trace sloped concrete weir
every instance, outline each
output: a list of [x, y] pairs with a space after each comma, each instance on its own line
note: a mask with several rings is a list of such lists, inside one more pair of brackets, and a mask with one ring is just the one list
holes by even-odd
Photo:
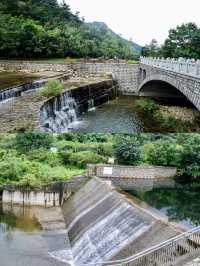
[[[67, 232], [71, 248], [72, 261], [71, 265], [83, 265], [100, 263], [116, 259], [123, 259], [131, 255], [135, 254], [152, 245], [157, 244], [177, 234], [177, 231], [166, 223], [162, 222], [130, 202], [126, 197], [115, 190], [106, 182], [95, 178], [90, 181], [69, 200], [66, 203], [63, 207], [63, 213], [66, 224]], [[69, 263], [69, 255], [70, 251], [66, 249], [53, 252], [50, 255], [59, 260]]]

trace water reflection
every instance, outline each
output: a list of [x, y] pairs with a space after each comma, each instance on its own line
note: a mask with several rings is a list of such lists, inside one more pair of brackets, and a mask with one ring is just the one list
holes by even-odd
[[0, 205], [0, 266], [36, 266], [40, 265], [45, 266], [62, 266], [67, 265], [52, 258], [49, 254], [58, 249], [63, 250], [67, 248], [65, 226], [60, 208], [49, 208], [47, 209], [39, 207], [30, 207], [32, 208], [6, 205]]
[[179, 222], [189, 227], [200, 226], [200, 184], [194, 184], [186, 184], [182, 186], [178, 186], [174, 189], [155, 189], [151, 191], [145, 192], [137, 192], [133, 191], [132, 194], [138, 197], [142, 200], [146, 202], [150, 205], [158, 209], [169, 217], [169, 219]]
[[18, 207], [13, 208], [13, 206], [5, 205], [0, 204], [0, 229], [2, 232], [13, 231], [17, 229], [23, 232], [33, 232], [41, 229], [41, 226], [37, 219], [34, 215], [30, 213], [29, 209]]

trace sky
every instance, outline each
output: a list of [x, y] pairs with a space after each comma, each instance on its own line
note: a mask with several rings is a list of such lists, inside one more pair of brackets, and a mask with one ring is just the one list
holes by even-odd
[[66, 0], [66, 3], [69, 4], [73, 12], [80, 11], [80, 16], [85, 18], [86, 22], [99, 21], [105, 22], [109, 27], [117, 33], [128, 39], [132, 38], [133, 41], [141, 45], [149, 44], [154, 37], [161, 45], [167, 37], [169, 29], [181, 24], [189, 22], [194, 22], [200, 26], [200, 0], [124, 0]]

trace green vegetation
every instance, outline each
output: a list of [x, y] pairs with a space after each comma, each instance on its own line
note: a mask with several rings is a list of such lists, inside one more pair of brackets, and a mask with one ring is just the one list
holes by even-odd
[[2, 0], [0, 3], [0, 57], [5, 58], [24, 58], [28, 59], [33, 58], [63, 58], [68, 56], [77, 58], [90, 57], [96, 57], [113, 58], [115, 57], [127, 59], [137, 59], [140, 52], [140, 47], [132, 42], [125, 40], [113, 32], [103, 23], [96, 22], [94, 23], [86, 23], [79, 17], [79, 13], [73, 14], [64, 0], [60, 5], [56, 0]]
[[152, 40], [150, 44], [145, 46], [143, 49], [142, 54], [145, 56], [159, 57], [170, 58], [180, 58], [178, 57], [189, 58], [200, 59], [200, 45], [199, 47], [200, 39], [200, 28], [194, 23], [187, 23], [176, 27], [175, 29], [170, 29], [168, 37], [162, 46], [159, 46], [156, 40], [154, 39]]
[[63, 88], [62, 83], [58, 80], [49, 80], [41, 90], [40, 92], [42, 96], [47, 97], [47, 98], [50, 97], [55, 97], [57, 96], [62, 92]]
[[189, 181], [193, 179], [198, 179], [200, 175], [200, 157], [199, 153], [200, 147], [200, 136], [197, 134], [171, 134], [167, 135], [155, 134], [122, 135], [102, 134], [75, 134], [67, 133], [58, 135], [54, 135], [38, 133], [21, 133], [17, 134], [0, 135], [0, 185], [12, 184], [28, 188], [33, 188], [59, 181], [65, 181], [76, 175], [83, 174], [86, 170], [87, 163], [107, 163], [110, 157], [115, 157], [115, 163], [126, 165], [138, 165], [149, 164], [165, 166], [173, 166], [178, 168], [178, 176], [184, 176]]
[[[154, 133], [156, 128], [157, 132], [166, 133], [178, 133], [183, 132], [187, 133], [194, 132], [199, 132], [199, 117], [195, 117], [194, 121], [190, 120], [184, 120], [184, 113], [182, 119], [180, 118], [175, 117], [174, 112], [166, 114], [168, 115], [163, 115], [162, 109], [162, 105], [160, 105], [157, 101], [147, 98], [141, 98], [136, 100], [134, 104], [140, 115], [144, 124], [144, 131], [147, 132], [151, 132], [151, 129]], [[170, 107], [169, 105], [169, 107], [168, 107], [170, 112]], [[178, 113], [181, 113], [181, 109], [180, 112]]]
[[57, 136], [48, 134], [30, 133], [24, 133], [4, 135], [0, 136], [0, 185], [7, 184], [15, 184], [24, 187], [33, 188], [59, 181], [64, 181], [70, 179], [72, 176], [81, 174], [85, 171], [87, 163], [102, 163], [107, 162], [109, 156], [112, 155], [112, 136], [91, 135], [67, 134], [59, 135]]

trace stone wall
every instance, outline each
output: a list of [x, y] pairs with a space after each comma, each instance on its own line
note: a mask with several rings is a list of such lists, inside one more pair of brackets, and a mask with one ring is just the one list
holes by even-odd
[[113, 78], [118, 82], [119, 87], [119, 91], [124, 94], [136, 94], [138, 86], [138, 81], [139, 69], [138, 64], [134, 64], [112, 63], [87, 63], [65, 64], [40, 64], [32, 62], [27, 62], [5, 61], [0, 61], [0, 69], [20, 71], [41, 72], [45, 71], [62, 72], [70, 72], [70, 70], [74, 70], [78, 72], [79, 75], [86, 74], [102, 74], [108, 73], [112, 74]]
[[119, 91], [123, 94], [134, 94], [137, 92], [138, 84], [139, 68], [137, 64], [136, 65], [130, 64], [118, 64], [98, 63], [86, 63], [84, 64], [73, 64], [73, 69], [77, 71], [79, 73], [84, 73], [93, 74], [91, 73], [103, 74], [107, 73], [112, 74], [113, 78], [118, 82], [119, 87]]
[[16, 204], [23, 205], [27, 205], [42, 206], [49, 207], [60, 206], [60, 200], [59, 202], [60, 197], [59, 193], [54, 192], [34, 191], [28, 191], [26, 192], [18, 190], [16, 191], [12, 191], [4, 190], [3, 195], [3, 203]]
[[58, 72], [69, 72], [71, 69], [71, 65], [69, 64], [45, 64], [30, 62], [26, 62], [6, 61], [0, 61], [0, 69], [4, 70], [13, 71], [20, 71], [39, 72], [43, 72], [47, 71]]
[[83, 175], [79, 176], [75, 176], [68, 181], [64, 182], [60, 182], [52, 184], [53, 185], [46, 186], [40, 189], [36, 189], [31, 191], [14, 186], [5, 186], [3, 189], [2, 197], [2, 201], [3, 203], [23, 205], [26, 206], [32, 206], [55, 207], [60, 206], [70, 197], [71, 197], [72, 192], [75, 192], [83, 186], [87, 180], [88, 180], [86, 175]]
[[108, 181], [111, 181], [114, 186], [123, 189], [127, 190], [132, 189], [141, 189], [150, 190], [156, 187], [174, 187], [175, 183], [173, 178], [176, 174], [176, 168], [163, 167], [155, 166], [149, 166], [133, 167], [129, 166], [107, 165], [88, 165], [88, 176], [96, 176]]

